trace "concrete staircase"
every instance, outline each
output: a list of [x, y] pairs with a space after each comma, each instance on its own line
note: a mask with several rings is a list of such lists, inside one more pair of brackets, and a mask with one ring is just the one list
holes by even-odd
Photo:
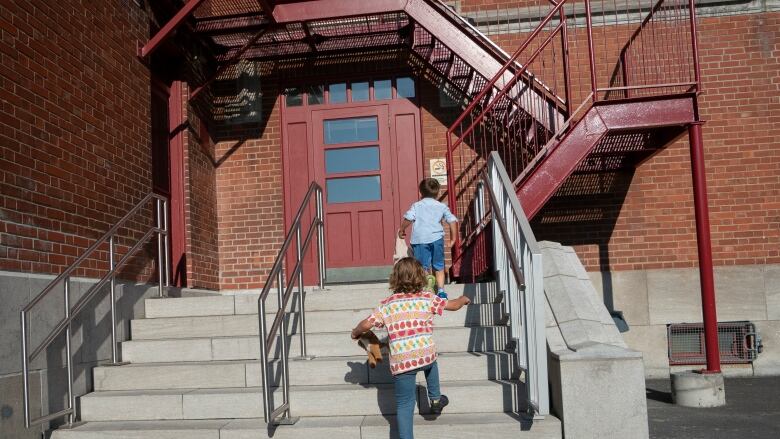
[[[327, 291], [306, 293], [308, 354], [316, 357], [312, 360], [294, 360], [301, 350], [296, 332], [298, 314], [293, 314], [287, 330], [291, 335], [290, 371], [292, 412], [302, 420], [292, 426], [270, 427], [263, 423], [256, 294], [219, 295], [146, 300], [146, 318], [132, 322], [132, 340], [122, 344], [122, 358], [131, 364], [115, 367], [97, 367], [94, 371], [94, 392], [80, 397], [81, 419], [87, 423], [71, 430], [54, 430], [54, 439], [121, 438], [199, 438], [228, 439], [268, 437], [281, 438], [395, 438], [395, 407], [391, 377], [386, 362], [370, 370], [363, 352], [349, 337], [349, 330], [388, 294], [384, 284], [332, 287]], [[539, 421], [521, 419], [523, 386], [516, 369], [500, 300], [491, 284], [450, 286], [450, 295], [468, 294], [474, 302], [465, 311], [446, 313], [435, 322], [443, 391], [452, 401], [441, 417], [430, 416], [423, 376], [419, 374], [419, 415], [414, 424], [418, 438], [487, 438], [512, 437], [561, 438], [561, 421], [551, 416]], [[277, 307], [269, 297], [269, 310]], [[272, 382], [279, 385], [279, 375], [275, 375]]]

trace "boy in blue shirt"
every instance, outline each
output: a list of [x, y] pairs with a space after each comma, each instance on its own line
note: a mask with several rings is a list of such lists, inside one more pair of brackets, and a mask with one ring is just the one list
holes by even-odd
[[[403, 217], [398, 236], [405, 239], [407, 227], [414, 222], [411, 238], [412, 249], [415, 257], [429, 274], [433, 272], [435, 276], [438, 296], [446, 299], [447, 295], [444, 291], [444, 231], [442, 222], [446, 222], [449, 227], [449, 236], [451, 241], [457, 231], [457, 218], [450, 211], [448, 206], [436, 200], [440, 190], [440, 184], [436, 179], [426, 178], [420, 182], [419, 189], [422, 199], [412, 205]], [[447, 242], [447, 247], [451, 247], [451, 242]]]

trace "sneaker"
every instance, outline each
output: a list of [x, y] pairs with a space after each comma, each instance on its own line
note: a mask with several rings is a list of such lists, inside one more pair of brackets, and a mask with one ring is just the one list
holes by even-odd
[[446, 395], [441, 395], [440, 399], [436, 400], [430, 400], [430, 406], [432, 414], [440, 414], [444, 408], [450, 403]]
[[447, 300], [448, 298], [448, 296], [444, 289], [439, 289], [437, 293], [437, 296], [443, 299]]

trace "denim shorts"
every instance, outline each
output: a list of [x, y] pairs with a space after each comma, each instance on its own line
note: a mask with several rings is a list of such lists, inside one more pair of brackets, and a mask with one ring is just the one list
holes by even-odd
[[444, 260], [444, 240], [443, 238], [431, 243], [421, 244], [411, 244], [415, 259], [427, 270], [440, 271], [444, 270], [445, 261]]

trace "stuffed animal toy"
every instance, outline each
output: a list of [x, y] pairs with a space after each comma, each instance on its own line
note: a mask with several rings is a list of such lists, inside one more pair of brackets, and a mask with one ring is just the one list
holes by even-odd
[[387, 346], [387, 343], [382, 343], [373, 331], [369, 330], [360, 336], [358, 343], [367, 353], [369, 366], [374, 369], [378, 363], [383, 361], [381, 348]]

